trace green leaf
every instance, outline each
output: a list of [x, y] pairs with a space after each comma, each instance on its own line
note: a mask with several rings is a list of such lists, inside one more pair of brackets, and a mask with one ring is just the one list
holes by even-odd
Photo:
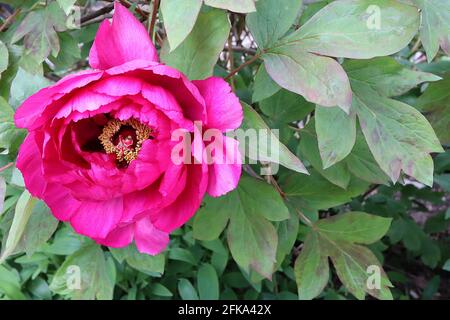
[[4, 293], [9, 299], [16, 300], [25, 300], [26, 296], [21, 292], [20, 275], [14, 270], [8, 270], [5, 266], [0, 265], [0, 292]]
[[295, 264], [295, 269], [300, 299], [311, 299], [319, 295], [327, 283], [329, 271], [328, 262], [328, 257], [330, 257], [340, 281], [358, 299], [363, 299], [367, 293], [379, 299], [393, 299], [389, 289], [392, 285], [375, 255], [368, 248], [354, 243], [370, 244], [379, 240], [389, 229], [391, 219], [374, 216], [361, 212], [350, 212], [320, 220], [313, 224], [304, 243], [303, 248]]
[[307, 159], [310, 164], [324, 177], [332, 183], [344, 189], [346, 189], [350, 181], [351, 177], [350, 173], [345, 163], [339, 163], [325, 169], [321, 159], [316, 133], [314, 127], [314, 119], [309, 122], [305, 128], [301, 130], [301, 138], [299, 146], [299, 150], [303, 157]]
[[49, 209], [42, 201], [37, 201], [34, 207], [33, 207], [31, 215], [18, 244], [15, 250], [17, 252], [25, 251], [28, 256], [30, 256], [49, 240], [55, 231], [58, 225], [58, 220], [54, 218]]
[[204, 0], [204, 1], [206, 5], [239, 13], [245, 13], [252, 12], [256, 10], [255, 5], [255, 1], [257, 0]]
[[356, 118], [354, 113], [348, 115], [339, 108], [327, 108], [319, 106], [316, 106], [315, 115], [315, 128], [317, 133], [317, 137], [320, 155], [322, 160], [324, 169], [328, 168], [342, 160], [351, 152], [356, 140]]
[[[245, 130], [244, 134], [251, 133], [250, 129], [257, 132], [257, 136], [259, 131], [259, 136], [254, 139], [258, 139], [258, 143], [251, 142], [243, 153], [251, 159], [254, 160], [265, 161], [274, 163], [278, 163], [289, 169], [303, 173], [307, 173], [306, 169], [302, 163], [285, 145], [280, 142], [261, 117], [253, 108], [245, 103], [241, 102], [244, 112], [244, 119], [241, 128]], [[262, 131], [266, 133], [266, 139], [260, 137]], [[238, 137], [238, 141], [245, 141], [245, 137]], [[242, 143], [241, 148], [244, 147]]]
[[302, 6], [302, 0], [259, 0], [256, 4], [256, 12], [247, 15], [246, 19], [247, 25], [253, 36], [256, 42], [260, 48], [269, 48], [275, 44], [290, 28], [297, 17]]
[[151, 293], [157, 296], [164, 297], [172, 297], [173, 295], [171, 291], [160, 283], [155, 283], [152, 285], [151, 292]]
[[3, 177], [0, 176], [0, 215], [1, 217], [4, 207], [6, 191], [6, 183]]
[[282, 88], [272, 80], [266, 70], [266, 69], [263, 63], [259, 68], [257, 72], [255, 77], [253, 89], [254, 89], [252, 99], [253, 102], [258, 102], [262, 100], [270, 97]]
[[230, 221], [227, 232], [227, 239], [231, 253], [235, 261], [248, 273], [250, 267], [266, 278], [270, 278], [274, 270], [274, 265], [276, 261], [276, 253], [278, 241], [276, 229], [267, 219], [279, 221], [289, 218], [289, 213], [280, 196], [276, 193], [272, 187], [260, 181], [247, 177], [242, 177], [237, 190], [231, 192], [226, 196], [233, 197], [233, 201], [239, 204], [237, 210], [231, 212]]
[[362, 244], [371, 244], [381, 239], [387, 232], [389, 230], [392, 219], [368, 214], [363, 212], [348, 212], [348, 213], [336, 215], [326, 219], [319, 220], [315, 225], [316, 230], [331, 240], [339, 240]]
[[73, 7], [77, 0], [57, 0], [57, 1], [60, 6], [64, 11], [66, 15], [68, 15]]
[[307, 237], [304, 242], [302, 250], [295, 263], [295, 274], [298, 290], [298, 295], [300, 300], [311, 300], [320, 294], [328, 283], [329, 275], [329, 270], [328, 257], [321, 247], [318, 234], [315, 232], [309, 232]]
[[3, 42], [1, 40], [0, 42], [0, 74], [8, 68], [9, 57], [9, 53], [7, 48]]
[[21, 238], [25, 229], [34, 207], [36, 203], [36, 199], [31, 196], [29, 192], [25, 190], [20, 197], [16, 205], [14, 216], [11, 227], [8, 234], [3, 251], [0, 256], [0, 264], [4, 262], [9, 255], [13, 253]]
[[178, 284], [178, 290], [182, 300], [199, 300], [198, 294], [197, 293], [195, 289], [192, 285], [189, 280], [182, 278], [180, 278]]
[[202, 5], [202, 0], [162, 0], [160, 7], [163, 16], [165, 29], [166, 29], [168, 41], [170, 46], [170, 51], [175, 50], [180, 45], [193, 29]]
[[281, 187], [288, 197], [296, 200], [303, 206], [316, 209], [326, 209], [343, 204], [350, 201], [354, 197], [359, 195], [366, 191], [369, 184], [356, 178], [352, 177], [348, 186], [347, 189], [343, 189], [331, 183], [323, 177], [315, 170], [310, 170], [310, 175], [290, 174], [282, 183]]
[[385, 174], [376, 161], [373, 156], [361, 131], [358, 129], [356, 136], [356, 141], [354, 146], [351, 152], [344, 160], [350, 172], [357, 177], [368, 182], [378, 184], [383, 184], [387, 185], [389, 181], [389, 177]]
[[196, 214], [194, 218], [193, 229], [193, 235], [195, 239], [210, 241], [218, 238], [227, 225], [231, 212], [237, 210], [238, 204], [232, 201], [234, 197], [223, 196], [218, 198], [205, 197], [203, 201], [205, 203]]
[[288, 123], [304, 119], [309, 114], [314, 110], [314, 104], [307, 102], [302, 96], [283, 89], [278, 92], [267, 99], [262, 100], [259, 105], [264, 114], [268, 116], [275, 123]]
[[430, 122], [442, 144], [450, 144], [450, 102], [450, 74], [447, 74], [444, 80], [430, 84], [425, 92], [417, 101], [417, 107], [421, 112], [425, 114], [427, 118]]
[[425, 48], [427, 54], [428, 62], [431, 62], [436, 56], [440, 47], [444, 50], [447, 55], [449, 55], [450, 37], [450, 0], [412, 0], [422, 10], [422, 19], [420, 29], [420, 34], [421, 40]]
[[398, 96], [404, 94], [421, 83], [426, 82], [437, 81], [441, 79], [441, 78], [430, 73], [422, 72], [409, 69], [403, 66], [391, 57], [381, 57], [368, 60], [352, 60], [346, 61], [343, 65], [350, 79], [368, 84], [382, 95], [387, 97]]
[[171, 66], [181, 71], [191, 79], [203, 79], [212, 75], [214, 67], [228, 37], [230, 28], [230, 23], [226, 13], [220, 10], [212, 9], [206, 12], [200, 12], [198, 18], [192, 31], [182, 44], [177, 47], [177, 49], [169, 53], [169, 47], [167, 41], [163, 48], [161, 54], [162, 61]]
[[19, 68], [12, 82], [10, 92], [10, 98], [9, 102], [11, 106], [15, 109], [27, 98], [41, 89], [48, 86], [52, 84], [52, 82], [40, 75], [33, 75], [21, 68]]
[[443, 150], [431, 126], [422, 114], [407, 104], [381, 96], [368, 86], [352, 83], [354, 91], [354, 102], [353, 106], [358, 116], [362, 129], [371, 151], [383, 171], [395, 182], [399, 179], [402, 170], [410, 176], [427, 185], [433, 185], [433, 162], [429, 152], [442, 152]]
[[0, 97], [0, 148], [4, 148], [9, 150], [9, 153], [14, 153], [22, 142], [26, 134], [26, 130], [16, 128], [14, 121], [14, 111], [11, 107], [5, 100], [3, 97]]
[[217, 274], [213, 266], [209, 264], [203, 264], [199, 269], [197, 275], [197, 284], [199, 296], [201, 300], [219, 300], [219, 282]]
[[116, 259], [120, 262], [126, 261], [131, 267], [135, 269], [150, 275], [155, 276], [162, 274], [164, 271], [165, 262], [165, 258], [164, 254], [160, 254], [155, 256], [150, 255], [141, 253], [137, 250], [136, 246], [134, 244], [128, 246], [124, 248], [109, 248], [110, 251]]
[[[112, 299], [116, 276], [115, 264], [111, 258], [106, 258], [99, 245], [92, 243], [84, 246], [74, 253], [66, 258], [64, 262], [56, 272], [50, 285], [50, 289], [54, 292], [65, 297], [76, 300], [91, 300], [95, 299], [104, 300], [108, 300]], [[77, 283], [77, 276], [80, 276], [80, 282]]]
[[339, 63], [330, 58], [309, 53], [300, 45], [285, 45], [266, 52], [263, 56], [267, 71], [274, 81], [287, 90], [300, 94], [308, 101], [324, 106], [329, 107], [338, 106], [348, 113], [351, 105], [351, 100], [352, 94], [349, 81], [345, 72]]
[[189, 250], [181, 248], [172, 248], [169, 252], [169, 259], [173, 260], [182, 261], [192, 265], [197, 265], [197, 260]]
[[281, 44], [296, 43], [307, 51], [321, 55], [361, 59], [368, 59], [373, 57], [390, 55], [399, 51], [408, 45], [418, 31], [420, 18], [417, 8], [391, 0], [342, 0], [332, 2], [317, 13], [304, 25], [298, 30], [281, 40]]
[[57, 32], [65, 31], [66, 27], [65, 23], [66, 15], [57, 2], [53, 2], [39, 10], [31, 11], [24, 19], [15, 32], [10, 43], [14, 43], [24, 38], [25, 53], [29, 54], [39, 63], [43, 61], [51, 54], [56, 57], [60, 49], [60, 46]]

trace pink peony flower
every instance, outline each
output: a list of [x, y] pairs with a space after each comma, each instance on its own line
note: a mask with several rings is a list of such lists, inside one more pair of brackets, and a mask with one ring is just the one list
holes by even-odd
[[[27, 99], [15, 113], [15, 122], [18, 127], [27, 128], [29, 132], [19, 152], [17, 166], [24, 176], [26, 186], [32, 195], [45, 201], [57, 219], [70, 222], [76, 232], [92, 238], [98, 243], [112, 247], [125, 247], [134, 240], [139, 251], [154, 255], [164, 250], [169, 241], [169, 233], [189, 220], [199, 207], [206, 192], [213, 197], [223, 195], [236, 187], [241, 173], [240, 155], [232, 162], [212, 162], [174, 163], [171, 158], [172, 149], [178, 142], [171, 139], [173, 131], [181, 129], [191, 133], [196, 130], [195, 121], [200, 121], [204, 129], [217, 129], [224, 132], [238, 128], [242, 120], [242, 108], [237, 98], [223, 79], [213, 77], [203, 80], [191, 82], [180, 72], [159, 62], [157, 52], [144, 27], [126, 8], [116, 2], [112, 24], [107, 20], [101, 24], [90, 52], [89, 61], [92, 69], [67, 76], [55, 84], [41, 90]], [[237, 141], [222, 135], [224, 156], [237, 152]], [[203, 148], [208, 146], [208, 142], [199, 141]]]

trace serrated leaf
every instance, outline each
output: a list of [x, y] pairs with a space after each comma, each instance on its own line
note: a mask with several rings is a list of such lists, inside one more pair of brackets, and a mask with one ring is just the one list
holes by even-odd
[[36, 74], [36, 75], [31, 74], [23, 69], [19, 68], [16, 73], [11, 85], [9, 102], [11, 106], [15, 109], [27, 98], [41, 89], [45, 87], [49, 86], [53, 83], [41, 75]]
[[256, 12], [247, 15], [246, 19], [247, 25], [256, 42], [260, 48], [269, 48], [276, 43], [278, 39], [286, 33], [292, 25], [297, 17], [302, 6], [302, 0], [261, 0], [256, 3]]
[[281, 44], [296, 43], [307, 51], [322, 55], [360, 59], [368, 59], [373, 57], [390, 55], [399, 51], [408, 45], [418, 30], [420, 18], [417, 8], [391, 0], [342, 0], [332, 2], [321, 10], [310, 19], [300, 29], [281, 40]]
[[[251, 130], [255, 130], [257, 134], [260, 133], [258, 137], [258, 143], [250, 143], [242, 153], [247, 155], [251, 160], [264, 161], [281, 164], [285, 167], [298, 172], [307, 173], [306, 169], [302, 163], [285, 145], [280, 142], [261, 117], [252, 107], [242, 102], [244, 113], [244, 119], [241, 128], [247, 131]], [[261, 132], [266, 133], [266, 139], [261, 139]], [[245, 141], [245, 139], [240, 138], [239, 141]], [[244, 143], [239, 146], [244, 148]]]
[[4, 262], [8, 256], [12, 254], [18, 244], [23, 233], [25, 229], [34, 207], [36, 203], [36, 199], [31, 196], [29, 192], [25, 190], [20, 197], [16, 205], [14, 216], [11, 227], [9, 230], [8, 234], [3, 251], [0, 256], [0, 264]]
[[14, 112], [10, 105], [0, 95], [0, 148], [8, 149], [9, 152], [15, 152], [24, 139], [26, 134], [26, 130], [16, 128], [14, 121]]
[[161, 54], [162, 61], [171, 66], [181, 71], [191, 79], [203, 79], [212, 75], [214, 67], [228, 37], [230, 28], [230, 23], [226, 13], [217, 9], [213, 9], [206, 12], [200, 13], [193, 29], [189, 35], [177, 49], [169, 53], [169, 47], [167, 42], [163, 48]]
[[255, 0], [204, 0], [205, 4], [209, 6], [228, 10], [233, 12], [242, 13], [246, 13], [256, 11], [255, 4]]
[[160, 9], [164, 20], [164, 24], [167, 34], [168, 41], [170, 46], [170, 51], [175, 50], [186, 38], [193, 29], [202, 5], [202, 0], [162, 0], [161, 2]]
[[445, 79], [435, 83], [430, 84], [425, 92], [417, 101], [416, 107], [424, 114], [430, 122], [442, 144], [450, 144], [450, 73], [445, 78]]
[[279, 124], [284, 123], [288, 123], [304, 119], [309, 114], [314, 110], [314, 104], [308, 102], [301, 96], [286, 90], [282, 89], [267, 99], [260, 101], [259, 105], [264, 114], [268, 116], [275, 123]]
[[154, 256], [149, 255], [140, 253], [136, 248], [137, 247], [133, 244], [123, 248], [109, 248], [114, 257], [120, 262], [126, 261], [132, 268], [153, 276], [164, 273], [165, 259], [164, 253]]
[[420, 34], [421, 40], [425, 48], [427, 54], [428, 62], [431, 62], [436, 56], [440, 46], [448, 56], [450, 53], [449, 49], [450, 47], [450, 0], [412, 0], [422, 10], [422, 19], [420, 29]]
[[422, 72], [409, 69], [403, 66], [391, 57], [380, 57], [369, 60], [350, 60], [344, 63], [344, 67], [350, 79], [365, 83], [369, 85], [374, 89], [384, 96], [390, 97], [395, 96], [399, 96], [407, 92], [421, 83], [426, 82], [431, 82], [440, 80], [441, 78], [430, 73]]
[[209, 264], [203, 264], [199, 269], [197, 275], [197, 286], [200, 300], [219, 300], [219, 280], [216, 272], [213, 266]]
[[433, 162], [429, 152], [442, 152], [443, 150], [431, 126], [422, 114], [407, 104], [381, 96], [368, 86], [352, 83], [354, 91], [354, 101], [353, 106], [358, 116], [362, 129], [371, 151], [383, 171], [388, 174], [394, 183], [398, 180], [402, 171], [427, 185], [432, 185], [433, 177]]
[[274, 81], [283, 88], [301, 95], [308, 101], [317, 104], [328, 107], [338, 106], [348, 113], [351, 105], [352, 94], [349, 81], [347, 76], [340, 64], [333, 59], [327, 57], [315, 55], [305, 50], [302, 45], [293, 45], [281, 46], [266, 52], [263, 57], [267, 71]]
[[255, 76], [255, 81], [254, 79], [252, 102], [258, 102], [262, 100], [270, 97], [274, 94], [281, 90], [281, 87], [272, 80], [266, 70], [266, 69], [263, 63], [259, 68]]
[[33, 56], [38, 63], [42, 62], [46, 58], [51, 54], [56, 57], [60, 49], [60, 46], [57, 32], [65, 31], [66, 27], [65, 23], [66, 15], [57, 2], [52, 2], [43, 9], [32, 11], [26, 16], [15, 32], [11, 40], [12, 44], [23, 38], [26, 52]]
[[315, 115], [315, 126], [317, 134], [318, 146], [324, 169], [328, 168], [344, 159], [352, 150], [356, 140], [356, 118], [353, 112], [349, 115], [348, 115], [339, 108], [327, 108], [319, 106], [316, 106]]
[[[84, 246], [74, 253], [66, 258], [64, 262], [56, 272], [50, 285], [50, 289], [54, 292], [65, 297], [76, 300], [91, 300], [95, 299], [104, 300], [108, 300], [112, 299], [116, 276], [114, 263], [111, 258], [106, 258], [100, 246], [92, 243]], [[80, 276], [80, 281], [78, 284], [76, 276]]]

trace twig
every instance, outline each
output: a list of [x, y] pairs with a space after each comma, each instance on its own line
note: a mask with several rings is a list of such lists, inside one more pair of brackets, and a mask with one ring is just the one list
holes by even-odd
[[153, 37], [155, 26], [156, 21], [157, 13], [159, 9], [159, 0], [153, 0], [153, 8], [152, 13], [151, 20], [149, 28], [149, 34], [152, 39], [153, 39]]
[[249, 60], [245, 62], [235, 69], [228, 74], [225, 78], [225, 80], [229, 80], [232, 77], [242, 69], [247, 66], [251, 64], [260, 58], [261, 54], [257, 54]]
[[255, 55], [257, 52], [258, 51], [252, 48], [247, 48], [240, 46], [234, 46], [230, 47], [228, 46], [224, 48], [224, 51], [230, 51], [230, 49], [235, 52], [244, 53], [251, 55]]
[[8, 25], [9, 24], [10, 24], [13, 19], [20, 13], [21, 9], [20, 8], [16, 10], [9, 16], [8, 16], [4, 22], [0, 27], [0, 32], [4, 31]]
[[96, 18], [106, 14], [110, 12], [114, 7], [114, 4], [109, 4], [104, 7], [83, 17], [81, 17], [80, 22], [82, 24], [86, 23], [88, 21]]
[[0, 172], [2, 172], [10, 167], [15, 163], [11, 162], [6, 165], [0, 168]]
[[[230, 35], [228, 39], [228, 49], [229, 47], [228, 55], [230, 66], [230, 70], [232, 70], [235, 68], [234, 65], [234, 60], [232, 43], [233, 33], [230, 33]], [[230, 79], [232, 90], [235, 91], [235, 84], [233, 78]]]

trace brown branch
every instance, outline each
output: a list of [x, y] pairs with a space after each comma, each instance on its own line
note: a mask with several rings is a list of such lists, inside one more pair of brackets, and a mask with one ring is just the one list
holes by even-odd
[[235, 69], [228, 74], [225, 78], [226, 82], [228, 80], [245, 67], [251, 64], [257, 60], [259, 59], [261, 54], [257, 54], [249, 60], [245, 62]]
[[114, 4], [112, 3], [113, 4], [109, 4], [104, 7], [85, 16], [81, 17], [80, 22], [82, 24], [83, 24], [89, 21], [106, 14], [110, 12], [114, 8]]
[[153, 8], [152, 13], [151, 20], [149, 28], [149, 34], [152, 39], [155, 27], [156, 20], [158, 9], [159, 11], [159, 0], [153, 0]]
[[230, 49], [235, 52], [244, 53], [251, 55], [256, 55], [257, 51], [256, 49], [251, 48], [247, 48], [240, 46], [231, 46], [231, 48], [228, 44], [228, 46], [224, 48], [224, 51], [230, 51]]
[[20, 8], [16, 10], [9, 16], [7, 18], [4, 22], [0, 27], [0, 32], [4, 31], [6, 28], [19, 13], [20, 13], [21, 9]]
[[0, 172], [1, 172], [12, 166], [12, 165], [15, 163], [11, 162], [6, 165], [0, 168]]

